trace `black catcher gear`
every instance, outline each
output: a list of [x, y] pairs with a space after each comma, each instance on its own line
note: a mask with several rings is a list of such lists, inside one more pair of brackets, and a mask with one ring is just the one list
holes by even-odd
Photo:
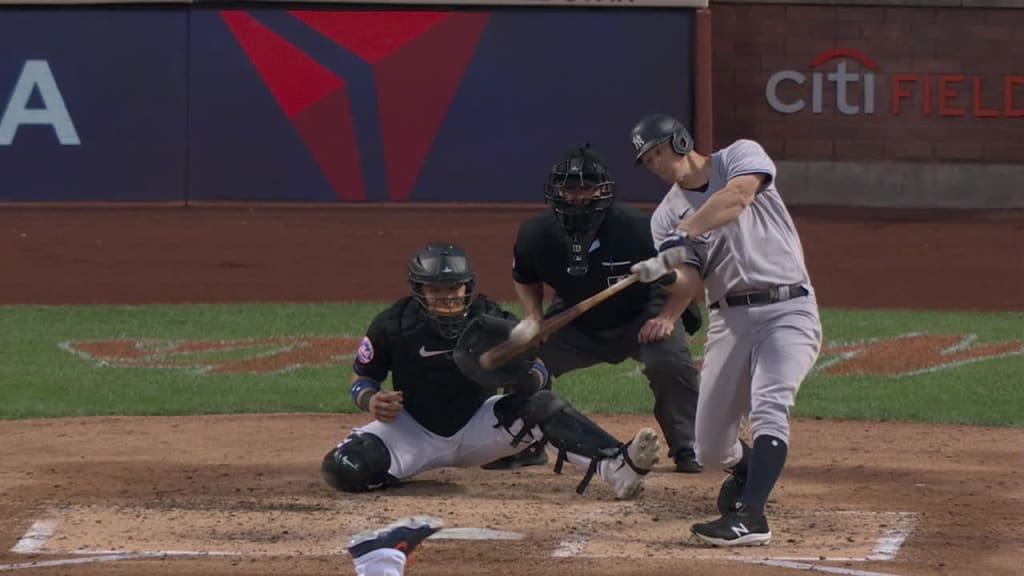
[[[574, 146], [551, 169], [545, 189], [545, 199], [564, 232], [568, 243], [569, 261], [568, 272], [573, 275], [585, 275], [588, 270], [588, 258], [590, 246], [605, 216], [606, 211], [614, 201], [614, 183], [600, 157], [587, 144], [583, 146]], [[577, 199], [572, 197], [569, 192], [581, 190], [594, 190], [594, 195]]]
[[[427, 319], [433, 323], [441, 336], [447, 339], [457, 339], [468, 322], [469, 308], [474, 297], [475, 277], [471, 261], [465, 251], [456, 245], [448, 243], [432, 243], [420, 250], [410, 258], [408, 266], [408, 279], [414, 295]], [[465, 295], [459, 298], [459, 303], [450, 311], [430, 304], [424, 294], [423, 285], [434, 285], [451, 286], [466, 285]]]
[[677, 154], [684, 155], [692, 151], [694, 146], [694, 141], [688, 130], [676, 118], [663, 114], [656, 114], [644, 118], [634, 127], [631, 133], [632, 142], [635, 152], [635, 162], [639, 164], [643, 155], [651, 149], [661, 143], [671, 139], [673, 149]]
[[397, 479], [387, 473], [391, 462], [390, 454], [387, 447], [381, 439], [375, 435], [367, 433], [354, 433], [342, 443], [327, 453], [322, 461], [321, 473], [325, 481], [336, 490], [350, 492], [363, 492], [397, 484]]

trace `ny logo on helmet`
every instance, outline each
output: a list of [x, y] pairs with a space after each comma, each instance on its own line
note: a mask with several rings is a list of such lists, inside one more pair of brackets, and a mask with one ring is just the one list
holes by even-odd
[[643, 139], [638, 133], [633, 136], [632, 142], [636, 150], [640, 150], [644, 145], [645, 143]]

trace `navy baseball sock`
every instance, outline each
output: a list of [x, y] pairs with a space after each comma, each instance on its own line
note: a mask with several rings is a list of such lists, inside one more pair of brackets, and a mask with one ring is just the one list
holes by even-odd
[[773, 436], [759, 436], [754, 442], [751, 454], [746, 484], [743, 490], [742, 502], [747, 509], [756, 514], [763, 514], [764, 509], [769, 495], [782, 472], [788, 452], [787, 444], [782, 440]]

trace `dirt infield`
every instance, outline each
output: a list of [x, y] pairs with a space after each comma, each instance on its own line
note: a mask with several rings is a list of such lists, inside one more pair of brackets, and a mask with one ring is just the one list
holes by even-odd
[[[583, 497], [572, 492], [580, 475], [569, 468], [561, 477], [537, 468], [511, 473], [464, 470], [437, 470], [400, 489], [379, 494], [339, 496], [321, 484], [317, 470], [319, 459], [361, 416], [297, 415], [99, 418], [0, 422], [0, 571], [27, 569], [34, 574], [352, 574], [351, 562], [340, 552], [345, 534], [407, 513], [436, 513], [452, 527], [430, 543], [408, 574], [785, 575], [808, 569], [855, 576], [962, 574], [1018, 574], [1024, 555], [1019, 536], [1024, 529], [1024, 439], [1019, 429], [797, 420], [789, 464], [769, 506], [775, 542], [768, 548], [738, 552], [697, 548], [687, 537], [689, 523], [710, 516], [720, 474], [678, 475], [656, 470], [641, 501], [618, 503], [598, 480]], [[430, 240], [447, 239], [466, 245], [476, 260], [482, 290], [499, 299], [512, 299], [507, 273], [516, 223], [536, 208], [508, 207], [487, 210], [353, 209], [197, 209], [0, 209], [0, 304], [382, 300], [404, 295], [404, 260], [414, 248]], [[1024, 212], [904, 214], [803, 209], [795, 213], [821, 303], [825, 306], [1018, 310], [1024, 289]], [[597, 420], [623, 439], [651, 421], [648, 416], [598, 416]]]

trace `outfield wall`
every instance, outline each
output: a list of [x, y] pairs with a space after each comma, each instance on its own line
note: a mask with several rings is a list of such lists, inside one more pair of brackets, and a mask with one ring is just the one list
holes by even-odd
[[270, 2], [233, 7], [217, 4], [0, 7], [0, 170], [0, 200], [21, 202], [52, 201], [422, 201], [541, 202], [547, 170], [571, 144], [590, 142], [608, 159], [624, 196], [634, 201], [655, 201], [663, 190], [632, 163], [629, 129], [645, 114], [661, 109], [694, 123], [694, 8], [651, 6], [642, 9], [509, 6], [404, 7], [324, 4], [294, 8]]
[[784, 196], [793, 204], [928, 208], [1024, 208], [1024, 194], [1014, 183], [1024, 179], [1024, 13], [1020, 0], [725, 0], [700, 11], [700, 1], [676, 0], [591, 1], [554, 6], [543, 0], [506, 0], [543, 6], [507, 6], [459, 0], [444, 7], [367, 5], [250, 3], [244, 5], [140, 2], [117, 6], [58, 0], [55, 5], [16, 5], [0, 1], [0, 203], [105, 201], [434, 202], [539, 202], [545, 170], [569, 143], [589, 140], [606, 156], [625, 201], [657, 202], [664, 187], [631, 164], [627, 132], [638, 117], [655, 110], [669, 111], [692, 125], [702, 151], [742, 138], [757, 138], [778, 162]]
[[783, 192], [791, 203], [880, 207], [959, 208], [1024, 208], [1024, 191], [1014, 183], [1024, 180], [1024, 13], [1018, 0], [941, 0], [774, 2], [730, 0], [712, 3], [714, 139], [719, 146], [740, 138], [757, 138], [778, 161]]

